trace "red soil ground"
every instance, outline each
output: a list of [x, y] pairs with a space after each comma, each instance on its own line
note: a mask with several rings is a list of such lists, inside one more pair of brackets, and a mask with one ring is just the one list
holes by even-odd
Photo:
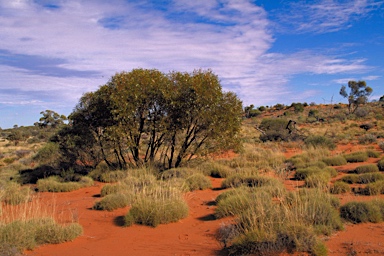
[[[190, 216], [173, 224], [161, 225], [155, 228], [136, 225], [129, 227], [122, 227], [122, 217], [127, 213], [128, 208], [121, 209], [110, 212], [91, 210], [98, 198], [103, 183], [97, 183], [91, 187], [72, 192], [56, 194], [48, 193], [40, 193], [41, 200], [49, 207], [55, 206], [58, 219], [63, 222], [74, 220], [78, 221], [84, 227], [84, 234], [72, 242], [55, 245], [46, 245], [24, 253], [28, 255], [43, 256], [56, 256], [79, 255], [83, 256], [128, 255], [223, 255], [220, 251], [222, 247], [215, 237], [216, 231], [226, 220], [215, 220], [213, 216], [215, 206], [213, 202], [218, 195], [222, 192], [219, 188], [223, 179], [211, 178], [213, 189], [186, 193], [185, 198], [190, 208]], [[366, 223], [357, 225], [345, 224], [345, 230], [324, 238], [329, 255], [384, 255], [384, 223]], [[354, 200], [370, 200], [374, 197], [358, 196], [351, 193], [338, 196], [342, 203]], [[295, 189], [303, 184], [295, 181], [287, 180], [285, 185], [290, 189]], [[338, 147], [338, 153], [344, 153], [355, 149], [350, 145]], [[338, 168], [342, 172], [354, 166], [350, 165]], [[292, 150], [286, 153], [290, 155], [301, 152], [299, 150]], [[232, 157], [231, 153], [225, 157]], [[376, 162], [375, 158], [369, 162]]]

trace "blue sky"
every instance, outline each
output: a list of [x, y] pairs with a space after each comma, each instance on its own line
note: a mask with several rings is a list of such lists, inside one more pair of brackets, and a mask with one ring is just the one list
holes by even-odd
[[255, 0], [135, 0], [0, 0], [0, 128], [9, 128], [15, 125], [31, 125], [41, 117], [40, 112], [49, 109], [68, 116], [83, 93], [96, 90], [101, 85], [105, 84], [116, 72], [129, 71], [135, 68], [155, 68], [165, 72], [174, 71], [191, 72], [195, 69], [212, 69], [219, 77], [224, 90], [236, 92], [245, 105], [260, 105], [290, 104], [294, 102], [314, 102], [319, 103], [346, 102], [339, 94], [340, 87], [350, 80], [364, 80], [374, 89], [370, 101], [380, 98], [384, 93], [384, 0], [321, 0], [317, 1]]

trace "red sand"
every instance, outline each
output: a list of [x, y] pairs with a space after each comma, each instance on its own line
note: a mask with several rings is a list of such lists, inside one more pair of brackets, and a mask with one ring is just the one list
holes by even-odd
[[[84, 234], [72, 242], [55, 245], [45, 245], [37, 248], [33, 251], [26, 251], [26, 255], [47, 256], [72, 256], [138, 255], [223, 255], [220, 251], [222, 247], [215, 237], [216, 231], [225, 220], [214, 220], [213, 215], [215, 207], [213, 201], [222, 191], [218, 190], [223, 179], [212, 178], [213, 189], [187, 193], [185, 197], [190, 208], [190, 216], [178, 222], [159, 226], [154, 228], [137, 225], [130, 227], [121, 227], [122, 217], [128, 212], [128, 207], [111, 212], [91, 210], [95, 202], [98, 198], [103, 183], [96, 183], [95, 186], [72, 192], [55, 194], [49, 193], [41, 193], [41, 200], [47, 204], [55, 205], [59, 220], [65, 222], [71, 219], [78, 220], [84, 229]], [[365, 223], [356, 225], [346, 224], [345, 230], [335, 233], [329, 237], [324, 237], [329, 255], [340, 256], [351, 255], [384, 255], [384, 223]], [[348, 194], [338, 195], [342, 204], [354, 200], [370, 200], [375, 197], [357, 196], [349, 192]], [[337, 147], [337, 153], [347, 153], [356, 148], [349, 145]], [[286, 180], [286, 186], [291, 190], [301, 186], [301, 182]], [[354, 168], [355, 164], [337, 168], [341, 172]], [[286, 155], [300, 154], [300, 150], [290, 150]], [[233, 152], [219, 156], [225, 157], [234, 156]], [[369, 159], [371, 163], [378, 160]], [[384, 198], [384, 194], [379, 197]], [[304, 255], [299, 253], [294, 255]]]

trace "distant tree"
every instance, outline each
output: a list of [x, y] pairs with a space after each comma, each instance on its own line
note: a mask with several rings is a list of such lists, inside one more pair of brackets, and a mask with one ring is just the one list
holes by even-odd
[[292, 103], [290, 107], [293, 107], [296, 114], [297, 113], [302, 112], [304, 111], [304, 107], [302, 103]]
[[36, 126], [43, 128], [49, 128], [47, 127], [55, 128], [59, 127], [61, 124], [62, 126], [67, 119], [68, 118], [64, 115], [61, 115], [51, 110], [46, 110], [39, 113], [43, 115], [39, 120], [39, 122], [36, 122], [35, 125]]
[[348, 81], [348, 86], [350, 90], [349, 95], [347, 92], [346, 86], [343, 85], [340, 90], [340, 95], [348, 99], [348, 109], [350, 114], [354, 113], [358, 108], [359, 106], [364, 104], [368, 102], [368, 97], [372, 92], [373, 91], [371, 87], [367, 86], [365, 81]]
[[384, 95], [380, 97], [379, 102], [384, 102]]
[[15, 146], [17, 146], [19, 142], [23, 139], [23, 134], [18, 129], [14, 128], [7, 137], [8, 140], [13, 142]]

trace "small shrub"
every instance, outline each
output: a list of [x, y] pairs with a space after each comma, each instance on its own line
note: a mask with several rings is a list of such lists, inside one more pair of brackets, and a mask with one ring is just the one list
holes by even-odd
[[367, 184], [365, 188], [360, 189], [356, 192], [366, 195], [375, 195], [384, 194], [384, 180], [380, 180], [375, 182]]
[[355, 152], [353, 153], [344, 155], [345, 159], [350, 163], [359, 162], [365, 162], [368, 158], [368, 156], [366, 152]]
[[108, 171], [104, 173], [101, 174], [100, 177], [99, 181], [108, 183], [117, 182], [122, 180], [127, 177], [127, 172], [118, 170], [116, 171]]
[[380, 142], [378, 145], [381, 150], [384, 151], [384, 142]]
[[331, 187], [330, 191], [332, 194], [336, 194], [349, 193], [351, 190], [350, 185], [342, 181], [336, 181], [332, 187]]
[[208, 163], [204, 163], [201, 167], [199, 167], [203, 172], [205, 174], [215, 178], [225, 178], [229, 176], [233, 171], [233, 169], [228, 166], [215, 162], [206, 162]]
[[195, 170], [194, 170], [190, 168], [172, 168], [161, 173], [161, 179], [166, 180], [168, 180], [174, 178], [181, 178], [185, 179], [191, 176], [195, 173]]
[[367, 150], [366, 152], [368, 156], [368, 157], [373, 158], [379, 158], [380, 156], [380, 152], [379, 152], [372, 150]]
[[299, 180], [305, 180], [308, 176], [322, 172], [321, 171], [321, 169], [317, 167], [313, 167], [314, 166], [305, 168], [299, 169], [297, 169], [294, 176], [294, 179]]
[[367, 164], [369, 165], [365, 165], [359, 166], [357, 167], [354, 172], [358, 174], [366, 173], [377, 172], [379, 171], [378, 166], [374, 164]]
[[324, 158], [322, 161], [326, 163], [327, 165], [332, 166], [341, 166], [347, 164], [347, 160], [342, 156], [336, 156], [332, 157]]
[[207, 189], [212, 187], [212, 184], [210, 179], [202, 174], [198, 173], [187, 178], [185, 181], [190, 190], [191, 191], [198, 190], [202, 190]]
[[340, 207], [340, 216], [346, 220], [352, 222], [352, 223], [373, 222], [378, 222], [382, 221], [382, 216], [379, 208], [374, 206], [371, 202], [356, 202], [352, 201], [354, 202], [349, 202], [344, 205]]
[[222, 183], [222, 188], [229, 188], [234, 187], [236, 188], [241, 186], [256, 187], [264, 186], [269, 185], [274, 185], [276, 186], [280, 183], [277, 179], [269, 177], [254, 175], [251, 176], [239, 174], [234, 174], [236, 175], [232, 175], [225, 179]]
[[133, 203], [130, 210], [124, 218], [125, 226], [133, 225], [133, 223], [155, 227], [161, 224], [165, 224], [177, 221], [188, 216], [188, 206], [185, 201], [181, 198], [167, 198], [160, 200], [152, 198], [148, 198], [142, 197]]
[[120, 183], [116, 183], [118, 184], [107, 184], [103, 186], [101, 190], [100, 195], [102, 197], [112, 194], [118, 193], [120, 192], [128, 189], [128, 186], [124, 184]]
[[330, 167], [326, 167], [321, 170], [328, 173], [329, 173], [332, 178], [333, 176], [333, 178], [337, 176], [338, 174], [337, 170], [335, 168], [328, 166]]
[[127, 206], [132, 202], [134, 197], [132, 194], [124, 193], [113, 193], [115, 194], [110, 194], [104, 197], [104, 198], [94, 204], [93, 209], [98, 210], [103, 210], [112, 211], [119, 208], [123, 208]]
[[359, 175], [358, 174], [358, 179], [357, 183], [362, 184], [366, 184], [374, 182], [381, 180], [384, 180], [384, 175], [383, 173], [373, 172], [369, 172], [371, 173], [366, 173]]
[[328, 148], [328, 149], [332, 150], [336, 148], [336, 146], [335, 144], [331, 139], [324, 136], [318, 135], [312, 135], [308, 137], [304, 141], [307, 146], [320, 147]]
[[361, 136], [358, 139], [359, 144], [371, 144], [376, 142], [377, 140], [377, 136], [373, 134], [365, 134]]
[[0, 201], [4, 201], [7, 204], [16, 205], [24, 203], [28, 201], [32, 192], [29, 187], [23, 187], [18, 184], [13, 182], [8, 182], [5, 186], [2, 197], [0, 197]]
[[305, 186], [309, 188], [324, 188], [328, 187], [328, 183], [329, 183], [331, 177], [329, 173], [327, 172], [322, 172], [321, 170], [321, 172], [313, 174], [310, 175], [305, 178]]
[[359, 177], [359, 175], [355, 174], [348, 174], [341, 178], [342, 181], [349, 184], [353, 184], [358, 183]]
[[56, 176], [51, 176], [51, 177], [44, 179], [39, 179], [37, 182], [37, 187], [40, 193], [41, 192], [68, 192], [80, 189], [80, 188], [92, 185], [93, 183], [92, 179], [88, 177], [82, 177], [80, 181], [78, 182], [61, 182], [60, 178]]
[[384, 159], [381, 159], [378, 163], [377, 165], [380, 171], [384, 171]]

